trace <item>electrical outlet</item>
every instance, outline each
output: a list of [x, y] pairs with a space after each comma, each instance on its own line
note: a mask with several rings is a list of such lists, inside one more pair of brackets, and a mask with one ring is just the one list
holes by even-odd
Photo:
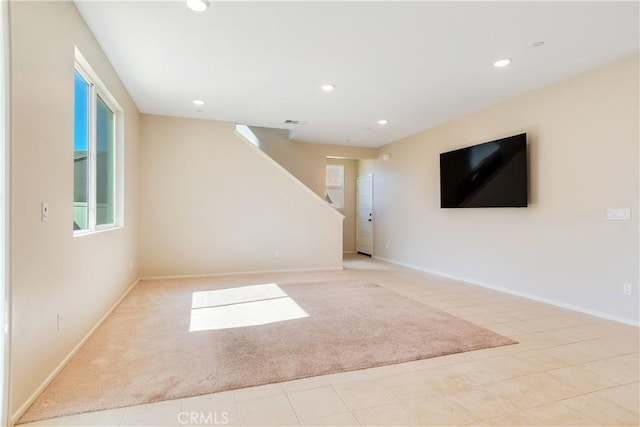
[[631, 218], [631, 208], [608, 208], [607, 211], [607, 219], [611, 221], [629, 221]]
[[130, 260], [129, 266], [130, 270], [133, 270], [134, 266], [133, 260]]
[[48, 203], [44, 202], [41, 205], [41, 218], [42, 222], [47, 222], [48, 220], [48, 212], [49, 214], [48, 207]]
[[60, 331], [62, 329], [63, 325], [63, 319], [61, 314], [59, 312], [57, 315], [57, 330]]
[[386, 242], [385, 245], [386, 249], [389, 249], [390, 245], [389, 242]]
[[624, 283], [623, 286], [623, 293], [626, 295], [632, 295], [632, 285], [629, 283]]
[[274, 254], [275, 257], [280, 257], [280, 251], [278, 250], [276, 250]]

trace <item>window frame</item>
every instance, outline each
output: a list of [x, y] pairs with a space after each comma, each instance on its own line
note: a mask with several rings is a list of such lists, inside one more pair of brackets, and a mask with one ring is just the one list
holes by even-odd
[[[328, 194], [328, 189], [337, 190], [341, 190], [341, 205], [337, 205], [333, 202], [327, 202], [330, 206], [338, 210], [344, 209], [345, 185], [345, 169], [344, 165], [336, 164], [326, 164], [325, 169], [325, 193]], [[330, 185], [327, 183], [328, 175], [328, 168], [340, 168], [340, 185]]]
[[[87, 146], [88, 172], [89, 190], [87, 196], [88, 212], [87, 225], [86, 229], [73, 230], [73, 236], [81, 236], [119, 228], [123, 226], [123, 160], [123, 135], [124, 119], [123, 110], [78, 49], [76, 47], [75, 54], [74, 75], [76, 71], [89, 85], [88, 115], [89, 139]], [[113, 206], [113, 222], [106, 224], [97, 224], [98, 214], [97, 187], [97, 114], [98, 96], [113, 115], [113, 139], [112, 166]], [[75, 116], [74, 118], [74, 130], [75, 128]]]

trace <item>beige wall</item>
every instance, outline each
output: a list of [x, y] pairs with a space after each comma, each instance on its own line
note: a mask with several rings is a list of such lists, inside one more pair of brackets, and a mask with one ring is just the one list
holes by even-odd
[[377, 150], [373, 148], [323, 144], [304, 143], [288, 139], [288, 131], [268, 128], [250, 127], [259, 139], [261, 149], [320, 196], [324, 198], [325, 190], [325, 169], [327, 156], [334, 156], [352, 159], [374, 159], [377, 155]]
[[[260, 141], [260, 148], [316, 193], [324, 199], [325, 191], [326, 164], [341, 164], [345, 166], [345, 208], [338, 210], [345, 216], [343, 234], [343, 252], [352, 252], [356, 250], [356, 225], [355, 198], [357, 171], [357, 159], [372, 159], [377, 157], [377, 149], [368, 147], [355, 147], [355, 146], [307, 143], [288, 140], [288, 130], [275, 129], [256, 127], [250, 127]], [[342, 157], [345, 159], [327, 159], [327, 156]]]
[[[138, 111], [102, 51], [71, 2], [10, 2], [11, 49], [11, 233], [12, 342], [11, 347], [11, 414], [15, 414], [87, 333], [137, 278], [137, 189]], [[73, 237], [73, 113], [74, 45], [78, 47], [125, 111], [125, 226], [120, 229], [79, 237]], [[49, 204], [49, 221], [43, 224], [40, 219], [40, 206], [43, 201]], [[63, 316], [63, 328], [57, 331], [57, 313]]]
[[337, 210], [345, 217], [343, 225], [343, 252], [350, 253], [356, 251], [356, 184], [358, 169], [358, 160], [352, 159], [326, 159], [326, 164], [335, 165], [340, 165], [344, 166], [344, 204], [343, 208]]
[[[380, 153], [391, 153], [389, 161], [361, 161], [360, 173], [374, 172], [375, 228], [375, 255], [452, 276], [588, 310], [621, 320], [638, 322], [639, 222], [639, 68], [637, 55], [410, 137], [381, 148]], [[439, 209], [439, 153], [517, 133], [528, 132], [530, 172], [530, 207], [523, 209]], [[606, 221], [606, 208], [627, 207], [632, 209], [632, 221]], [[624, 282], [634, 285], [634, 296], [625, 296], [622, 291]]]
[[233, 123], [142, 115], [141, 172], [141, 229], [140, 239], [141, 271], [143, 276], [180, 275], [310, 268], [342, 268], [342, 216], [275, 162], [237, 134]]

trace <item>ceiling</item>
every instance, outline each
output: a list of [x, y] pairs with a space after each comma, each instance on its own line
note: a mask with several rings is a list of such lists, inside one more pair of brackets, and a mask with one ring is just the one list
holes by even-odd
[[[251, 125], [296, 130], [294, 140], [368, 146], [383, 145], [493, 104], [639, 51], [639, 2], [326, 2], [212, 1], [208, 10], [202, 13], [192, 12], [183, 1], [75, 1], [77, 6], [142, 113], [231, 121]], [[493, 61], [511, 57], [512, 64], [504, 68], [494, 68]], [[335, 84], [335, 91], [326, 94], [319, 88], [326, 83]], [[196, 98], [207, 102], [202, 108], [192, 105]], [[285, 125], [285, 120], [301, 120], [305, 124]], [[383, 118], [389, 121], [385, 126], [376, 123]], [[534, 47], [535, 42], [544, 42], [544, 46]]]

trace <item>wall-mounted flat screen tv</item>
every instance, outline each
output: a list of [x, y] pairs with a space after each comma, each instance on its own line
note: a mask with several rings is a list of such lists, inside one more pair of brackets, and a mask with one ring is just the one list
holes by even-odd
[[527, 207], [528, 199], [528, 185], [526, 133], [513, 136], [440, 154], [440, 174], [441, 208], [512, 207]]

